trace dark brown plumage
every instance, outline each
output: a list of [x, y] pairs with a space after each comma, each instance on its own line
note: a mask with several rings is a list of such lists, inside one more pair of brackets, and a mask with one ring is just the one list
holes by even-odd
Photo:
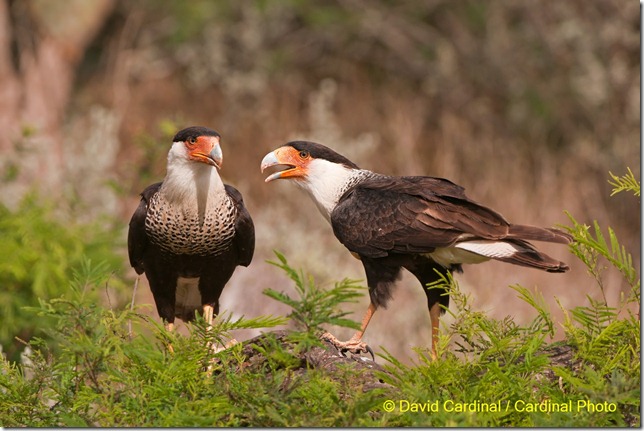
[[128, 249], [131, 264], [138, 274], [146, 274], [160, 316], [171, 330], [176, 316], [187, 322], [195, 318], [195, 311], [201, 310], [209, 324], [219, 311], [219, 296], [238, 265], [247, 266], [252, 262], [255, 241], [254, 226], [240, 193], [232, 186], [223, 184], [217, 172], [223, 161], [217, 132], [203, 127], [191, 127], [177, 133], [168, 156], [168, 171], [163, 182], [151, 185], [143, 191], [140, 203], [131, 219], [128, 237]]
[[[537, 250], [529, 241], [540, 241], [569, 244], [572, 236], [556, 229], [511, 224], [498, 213], [473, 201], [466, 196], [463, 188], [446, 179], [422, 176], [392, 177], [361, 169], [357, 165], [326, 147], [312, 142], [296, 141], [267, 154], [262, 163], [262, 170], [280, 164], [284, 169], [270, 175], [266, 180], [292, 179], [308, 192], [324, 216], [329, 221], [338, 240], [362, 261], [367, 278], [371, 304], [363, 322], [362, 329], [347, 342], [340, 342], [331, 336], [326, 336], [342, 349], [357, 352], [367, 347], [360, 341], [371, 317], [377, 308], [386, 306], [392, 295], [393, 287], [403, 268], [415, 275], [423, 287], [438, 280], [452, 271], [462, 271], [462, 264], [478, 263], [491, 259], [553, 272], [564, 272], [569, 269], [567, 265]], [[449, 304], [449, 297], [439, 289], [425, 289], [432, 322], [433, 339], [432, 344], [435, 352], [439, 316]]]

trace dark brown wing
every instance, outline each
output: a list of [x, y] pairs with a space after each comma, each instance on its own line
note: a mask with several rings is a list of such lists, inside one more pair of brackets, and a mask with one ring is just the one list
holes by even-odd
[[331, 215], [331, 221], [335, 235], [349, 250], [368, 257], [385, 257], [391, 252], [409, 252], [422, 253], [431, 252], [438, 248], [452, 245], [466, 233], [473, 238], [494, 239], [505, 238], [509, 229], [509, 223], [499, 214], [472, 201], [466, 197], [461, 187], [444, 179], [429, 177], [382, 177], [366, 181], [345, 193]]
[[450, 226], [464, 233], [471, 234], [479, 238], [492, 239], [499, 239], [506, 236], [510, 225], [502, 215], [473, 201], [466, 196], [462, 187], [442, 178], [415, 176], [417, 177], [389, 177], [393, 190], [419, 198], [425, 205], [421, 211], [424, 215], [418, 220], [424, 223], [431, 224], [433, 219]]
[[128, 251], [130, 263], [138, 274], [142, 274], [145, 270], [143, 262], [143, 256], [148, 244], [148, 239], [145, 227], [145, 221], [147, 216], [148, 202], [159, 189], [162, 183], [161, 182], [148, 186], [141, 194], [141, 200], [130, 221], [128, 235]]
[[251, 263], [253, 257], [255, 245], [255, 237], [254, 224], [250, 215], [244, 204], [241, 193], [236, 189], [229, 185], [225, 185], [226, 191], [233, 201], [237, 210], [237, 217], [235, 221], [235, 230], [234, 245], [238, 251], [238, 260], [237, 264], [247, 266]]
[[[502, 238], [569, 244], [572, 240], [572, 235], [557, 229], [547, 228], [525, 225], [510, 224], [498, 213], [476, 203], [465, 196], [464, 189], [448, 180], [440, 178], [416, 176], [418, 177], [401, 177], [406, 182], [418, 186], [418, 196], [423, 197], [431, 201], [434, 197], [439, 196], [443, 199], [458, 205], [467, 207], [469, 211], [469, 219], [463, 220], [475, 227], [476, 223], [472, 224], [473, 219], [478, 218], [485, 223], [496, 224], [495, 220], [499, 221], [505, 234], [501, 237], [482, 237], [488, 239], [498, 239]], [[396, 186], [396, 188], [405, 190], [405, 187]]]

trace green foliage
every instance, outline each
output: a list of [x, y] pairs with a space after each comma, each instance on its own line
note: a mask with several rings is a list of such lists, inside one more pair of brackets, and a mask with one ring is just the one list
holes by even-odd
[[[390, 363], [381, 378], [399, 391], [388, 398], [394, 402], [393, 409], [386, 412], [384, 420], [389, 426], [421, 426], [498, 427], [511, 426], [534, 427], [567, 426], [631, 426], [639, 424], [640, 388], [639, 358], [640, 340], [639, 322], [633, 318], [619, 320], [614, 309], [600, 306], [588, 320], [574, 317], [565, 323], [566, 341], [547, 345], [545, 336], [552, 333], [552, 319], [540, 296], [520, 286], [512, 286], [523, 300], [535, 308], [538, 316], [526, 326], [516, 324], [510, 317], [500, 320], [491, 319], [481, 312], [471, 312], [468, 297], [459, 292], [458, 285], [451, 280], [449, 288], [454, 305], [454, 322], [439, 343], [440, 360], [433, 360], [427, 350], [418, 350], [418, 363], [405, 365], [389, 354], [383, 357]], [[609, 313], [612, 322], [596, 333], [597, 319], [602, 323]], [[557, 361], [557, 350], [567, 351], [569, 355], [565, 360]], [[449, 351], [444, 348], [450, 339], [457, 348]]]
[[[0, 343], [11, 357], [16, 357], [18, 349], [13, 337], [29, 339], [37, 324], [44, 324], [22, 313], [22, 307], [38, 305], [39, 298], [48, 299], [67, 294], [70, 288], [69, 280], [77, 276], [76, 269], [94, 262], [101, 263], [93, 268], [106, 279], [111, 278], [111, 300], [115, 306], [125, 299], [122, 294], [125, 286], [120, 279], [123, 268], [123, 258], [117, 251], [114, 239], [116, 228], [105, 222], [96, 222], [92, 224], [68, 223], [55, 219], [52, 204], [42, 204], [36, 196], [26, 196], [15, 212], [0, 204], [0, 254], [2, 258], [0, 262], [0, 323]], [[88, 293], [98, 302], [101, 295], [101, 283], [94, 281], [94, 288]]]
[[593, 222], [593, 233], [590, 226], [580, 224], [573, 216], [567, 213], [573, 225], [567, 230], [574, 236], [574, 241], [571, 246], [571, 250], [586, 266], [590, 274], [594, 277], [603, 294], [604, 289], [602, 275], [605, 267], [599, 259], [603, 257], [613, 267], [619, 270], [628, 284], [631, 288], [635, 299], [639, 300], [639, 292], [640, 282], [639, 277], [633, 265], [632, 257], [620, 243], [613, 229], [608, 228], [608, 242], [606, 239], [597, 221]]
[[311, 342], [315, 344], [319, 343], [316, 335], [320, 330], [321, 324], [328, 324], [356, 329], [360, 328], [359, 324], [347, 318], [350, 312], [340, 311], [340, 306], [345, 303], [356, 302], [362, 295], [363, 288], [358, 285], [356, 280], [345, 279], [338, 283], [331, 289], [325, 289], [316, 285], [312, 277], [308, 277], [301, 271], [297, 271], [288, 265], [286, 258], [281, 253], [274, 251], [280, 262], [268, 262], [284, 271], [294, 283], [295, 288], [299, 298], [294, 298], [283, 292], [279, 292], [272, 289], [265, 289], [264, 294], [291, 307], [292, 311], [288, 316], [295, 324], [296, 328], [303, 332]]
[[446, 277], [428, 287], [449, 290], [453, 322], [439, 340], [438, 361], [425, 349], [417, 349], [417, 362], [406, 365], [385, 351], [385, 370], [377, 373], [384, 385], [379, 389], [364, 391], [361, 374], [349, 367], [337, 367], [332, 371], [311, 368], [300, 354], [310, 350], [320, 325], [338, 324], [353, 326], [339, 310], [344, 302], [354, 300], [360, 295], [355, 281], [345, 280], [326, 293], [301, 271], [291, 268], [282, 254], [278, 253], [275, 264], [294, 282], [297, 298], [268, 288], [265, 295], [290, 306], [297, 331], [285, 339], [271, 332], [249, 346], [236, 345], [215, 354], [210, 346], [224, 344], [236, 328], [267, 328], [284, 323], [285, 318], [268, 316], [249, 319], [220, 316], [211, 329], [200, 318], [190, 327], [189, 337], [166, 332], [160, 324], [127, 307], [122, 310], [104, 308], [91, 298], [94, 287], [114, 282], [104, 265], [80, 264], [67, 282], [72, 296], [43, 301], [28, 310], [36, 320], [46, 319], [52, 323], [44, 328], [43, 339], [34, 339], [22, 364], [0, 360], [0, 426], [127, 426], [148, 427], [183, 426], [255, 426], [259, 427], [288, 426], [457, 426], [592, 427], [640, 425], [640, 321], [631, 311], [639, 308], [639, 279], [626, 252], [612, 232], [606, 241], [597, 225], [593, 233], [572, 219], [574, 225], [569, 228], [576, 242], [570, 249], [585, 263], [599, 291], [604, 288], [599, 269], [602, 260], [620, 271], [633, 291], [614, 305], [588, 297], [588, 305], [564, 311], [565, 340], [548, 344], [546, 339], [553, 336], [555, 323], [541, 295], [519, 286], [512, 286], [522, 300], [535, 309], [535, 319], [522, 326], [509, 317], [497, 321], [476, 310], [451, 277]]
[[[32, 351], [24, 365], [0, 361], [0, 424], [4, 426], [132, 426], [143, 427], [190, 426], [283, 426], [630, 426], [639, 424], [639, 325], [635, 318], [619, 319], [613, 309], [590, 303], [597, 313], [585, 316], [575, 310], [565, 324], [568, 339], [559, 344], [545, 345], [545, 337], [552, 332], [552, 320], [540, 296], [518, 286], [514, 286], [520, 297], [537, 310], [534, 321], [522, 327], [508, 318], [498, 321], [471, 310], [470, 300], [452, 279], [444, 279], [454, 304], [454, 322], [440, 341], [441, 360], [433, 360], [426, 350], [417, 349], [418, 362], [407, 366], [385, 352], [386, 371], [379, 374], [389, 389], [363, 391], [359, 373], [339, 366], [331, 376], [321, 370], [305, 368], [297, 354], [311, 347], [304, 345], [317, 325], [329, 324], [343, 314], [329, 310], [340, 305], [337, 297], [323, 295], [311, 280], [289, 266], [284, 256], [278, 253], [279, 265], [295, 283], [299, 299], [267, 290], [268, 295], [293, 307], [291, 317], [299, 323], [300, 336], [289, 337], [292, 347], [270, 334], [251, 348], [257, 358], [248, 360], [248, 350], [239, 344], [215, 354], [209, 344], [224, 344], [235, 329], [268, 327], [284, 323], [283, 317], [261, 317], [254, 319], [219, 317], [210, 329], [198, 318], [187, 337], [166, 332], [161, 325], [128, 308], [118, 311], [104, 308], [89, 299], [88, 286], [104, 282], [99, 270], [87, 265], [79, 269], [71, 284], [74, 298], [43, 301], [30, 311], [53, 322], [44, 333], [55, 342], [57, 349], [38, 339], [29, 344]], [[573, 344], [575, 348], [569, 362], [552, 363], [546, 352]], [[571, 411], [538, 411], [553, 406], [570, 406]], [[451, 352], [445, 348], [451, 339], [458, 348]], [[322, 310], [325, 320], [310, 314], [315, 310]], [[604, 318], [611, 313], [610, 323]], [[340, 296], [348, 294], [340, 288]]]
[[[640, 400], [640, 369], [641, 363], [640, 350], [640, 317], [632, 312], [641, 308], [640, 278], [633, 264], [632, 257], [620, 243], [614, 231], [609, 227], [607, 240], [596, 220], [592, 227], [580, 224], [569, 214], [572, 225], [568, 229], [575, 239], [570, 249], [585, 265], [589, 274], [593, 277], [602, 295], [602, 301], [588, 297], [589, 306], [579, 306], [569, 311], [565, 310], [564, 328], [569, 342], [576, 346], [578, 357], [583, 363], [581, 370], [577, 374], [558, 366], [555, 371], [567, 385], [573, 385], [590, 398], [620, 401], [624, 415], [639, 418]], [[606, 300], [603, 273], [609, 267], [618, 270], [630, 290], [612, 307]], [[640, 196], [640, 186], [629, 168], [628, 174], [621, 178], [611, 174], [615, 188], [613, 194], [630, 190], [636, 196]]]
[[[88, 281], [95, 282], [96, 271], [88, 266], [80, 269], [72, 284], [73, 298], [44, 301], [29, 310], [39, 319], [48, 318], [53, 324], [43, 329], [46, 337], [55, 340], [56, 350], [38, 338], [30, 343], [31, 352], [26, 362], [21, 365], [4, 360], [0, 360], [0, 425], [9, 427], [100, 426], [174, 427], [181, 426], [325, 426], [374, 425], [370, 413], [380, 401], [378, 394], [357, 392], [351, 396], [340, 396], [356, 378], [355, 374], [340, 369], [334, 379], [315, 369], [296, 375], [295, 368], [302, 365], [285, 346], [266, 336], [262, 346], [254, 346], [255, 351], [265, 355], [266, 361], [258, 365], [247, 362], [239, 344], [215, 354], [209, 346], [224, 343], [235, 329], [264, 328], [285, 323], [282, 317], [260, 317], [252, 319], [219, 317], [210, 329], [202, 319], [196, 319], [188, 337], [166, 332], [161, 325], [126, 307], [119, 311], [104, 308], [91, 300], [86, 288]], [[173, 352], [167, 347], [171, 342]]]
[[634, 195], [639, 197], [640, 195], [641, 184], [635, 177], [633, 173], [630, 168], [627, 168], [628, 173], [620, 177], [617, 176], [610, 172], [609, 173], [611, 177], [612, 181], [609, 180], [609, 184], [614, 186], [611, 196], [624, 191], [630, 191], [634, 193]]

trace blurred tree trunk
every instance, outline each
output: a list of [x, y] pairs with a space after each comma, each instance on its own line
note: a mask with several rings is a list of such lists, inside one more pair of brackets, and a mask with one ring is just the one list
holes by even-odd
[[56, 194], [60, 189], [65, 167], [63, 152], [64, 141], [63, 122], [73, 86], [76, 68], [83, 56], [86, 49], [109, 15], [116, 3], [111, 0], [73, 0], [63, 1], [29, 0], [20, 1], [0, 0], [0, 131], [0, 150], [3, 155], [2, 160], [3, 202], [13, 203], [27, 190], [35, 184], [44, 192]]

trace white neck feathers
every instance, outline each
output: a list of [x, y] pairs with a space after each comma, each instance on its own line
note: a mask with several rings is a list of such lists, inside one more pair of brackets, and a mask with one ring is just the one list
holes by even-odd
[[323, 159], [317, 159], [308, 164], [308, 175], [296, 183], [307, 191], [324, 217], [329, 221], [331, 213], [344, 193], [355, 181], [352, 180], [362, 175], [365, 171], [353, 169], [340, 164], [330, 162]]
[[188, 210], [197, 210], [202, 220], [207, 208], [220, 201], [225, 193], [225, 188], [216, 168], [206, 164], [189, 160], [184, 144], [180, 142], [174, 142], [168, 155], [167, 172], [160, 191], [166, 200], [174, 206]]

